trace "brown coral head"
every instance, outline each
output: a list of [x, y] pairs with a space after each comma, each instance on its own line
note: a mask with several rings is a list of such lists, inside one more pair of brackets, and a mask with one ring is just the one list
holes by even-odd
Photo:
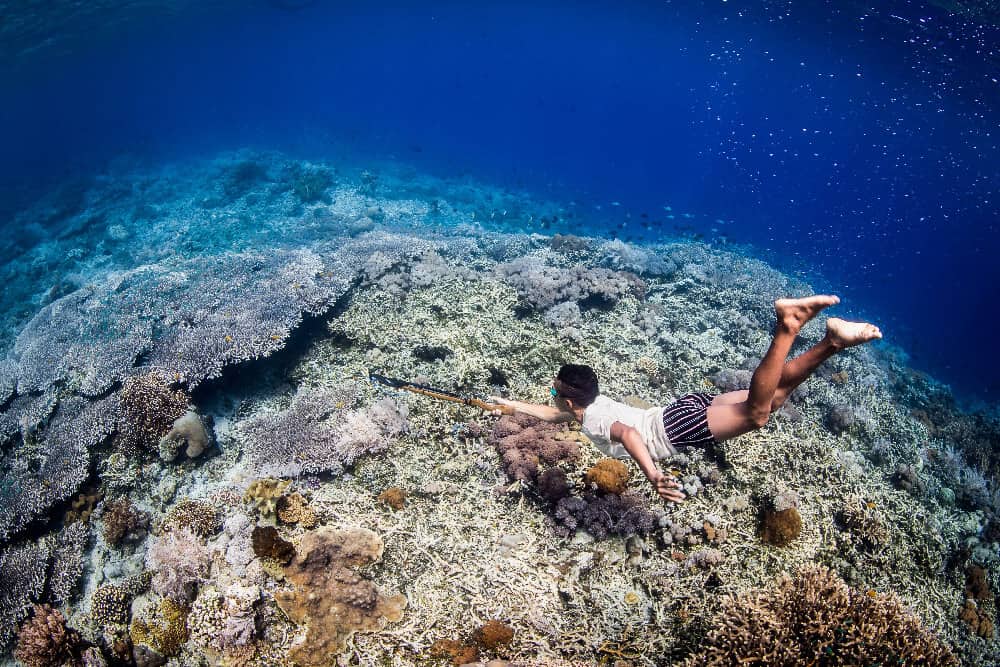
[[289, 563], [295, 554], [294, 546], [289, 542], [281, 538], [276, 528], [272, 526], [256, 526], [253, 531], [251, 536], [254, 553], [259, 557], [271, 559], [283, 564]]
[[25, 622], [18, 632], [17, 645], [14, 654], [16, 659], [28, 667], [56, 667], [72, 661], [73, 653], [79, 648], [80, 639], [76, 632], [66, 626], [65, 619], [60, 611], [44, 604], [35, 604], [33, 617]]
[[799, 537], [802, 527], [801, 516], [796, 508], [792, 507], [778, 512], [768, 508], [764, 514], [761, 537], [765, 543], [781, 547], [786, 546]]
[[448, 659], [457, 667], [466, 664], [478, 662], [479, 658], [479, 654], [478, 647], [474, 645], [468, 645], [456, 640], [448, 639], [439, 639], [432, 644], [429, 650], [431, 658]]
[[379, 494], [378, 499], [379, 502], [390, 507], [395, 511], [402, 510], [404, 507], [407, 494], [401, 487], [389, 487]]
[[585, 477], [588, 484], [593, 484], [601, 491], [605, 493], [620, 494], [626, 490], [630, 474], [627, 466], [619, 460], [611, 458], [606, 458], [601, 460], [587, 471]]
[[507, 645], [513, 640], [514, 631], [511, 627], [499, 620], [490, 620], [475, 631], [473, 638], [476, 643], [484, 649], [489, 650], [493, 650], [500, 646]]

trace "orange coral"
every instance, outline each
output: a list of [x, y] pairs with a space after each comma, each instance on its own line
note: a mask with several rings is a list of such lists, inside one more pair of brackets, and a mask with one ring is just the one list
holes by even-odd
[[407, 601], [403, 595], [386, 596], [370, 581], [358, 574], [355, 568], [372, 563], [380, 558], [383, 550], [382, 540], [376, 533], [362, 528], [340, 530], [324, 527], [303, 536], [291, 563], [283, 569], [285, 576], [296, 588], [275, 593], [275, 601], [294, 623], [307, 625], [305, 638], [289, 652], [293, 662], [307, 667], [330, 664], [330, 657], [342, 651], [348, 639], [356, 632], [376, 630], [384, 620], [400, 621]]
[[994, 625], [992, 620], [985, 611], [979, 609], [974, 600], [968, 598], [959, 612], [959, 618], [969, 625], [972, 631], [979, 636], [985, 639], [992, 639], [994, 635]]
[[397, 511], [402, 509], [405, 506], [406, 492], [402, 489], [398, 487], [390, 487], [383, 491], [378, 497], [378, 501], [388, 506]]
[[630, 474], [627, 465], [616, 459], [606, 458], [601, 460], [587, 471], [585, 477], [587, 482], [594, 485], [604, 493], [622, 494], [626, 489]]
[[485, 649], [490, 650], [496, 649], [499, 646], [509, 644], [513, 639], [513, 629], [506, 624], [498, 620], [491, 620], [476, 630], [473, 636], [476, 643]]
[[439, 639], [432, 644], [429, 650], [431, 657], [436, 658], [443, 658], [450, 659], [453, 665], [458, 666], [477, 662], [479, 658], [478, 648], [474, 645], [467, 645], [456, 640], [448, 639]]
[[781, 511], [767, 510], [764, 515], [762, 538], [765, 543], [776, 546], [786, 546], [800, 535], [802, 527], [801, 516], [796, 508], [791, 507]]

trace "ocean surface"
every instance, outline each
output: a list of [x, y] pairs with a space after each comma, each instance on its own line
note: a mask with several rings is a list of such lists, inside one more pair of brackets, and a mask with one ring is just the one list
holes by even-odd
[[[580, 213], [572, 231], [641, 240], [681, 232], [722, 243], [750, 244], [772, 262], [840, 293], [853, 314], [877, 320], [891, 342], [910, 354], [913, 366], [932, 374], [970, 401], [994, 402], [1000, 393], [1000, 361], [990, 351], [995, 332], [998, 234], [998, 29], [991, 3], [961, 3], [963, 12], [942, 3], [724, 2], [575, 3], [403, 3], [261, 2], [243, 3], [112, 3], [110, 11], [6, 2], [3, 51], [0, 182], [4, 217], [49, 186], [86, 175], [122, 153], [152, 161], [246, 147], [279, 148], [306, 156], [391, 161], [444, 176], [464, 174], [575, 204]], [[533, 232], [556, 231], [535, 221]]]
[[[35, 665], [467, 664], [494, 658], [547, 666], [707, 664], [721, 607], [750, 617], [744, 592], [765, 589], [779, 608], [793, 592], [785, 573], [891, 616], [901, 632], [883, 643], [925, 649], [931, 664], [994, 664], [1000, 541], [1000, 360], [995, 343], [1000, 320], [1000, 9], [983, 0], [600, 2], [336, 2], [332, 0], [0, 2], [0, 660]], [[884, 337], [826, 361], [762, 430], [717, 453], [686, 452], [661, 464], [690, 497], [676, 508], [658, 499], [638, 468], [608, 469], [580, 430], [486, 416], [468, 407], [368, 382], [368, 372], [403, 377], [449, 398], [504, 396], [547, 403], [552, 375], [561, 363], [591, 363], [606, 393], [637, 407], [666, 404], [686, 392], [742, 389], [770, 341], [775, 297], [839, 294], [832, 316], [878, 324]], [[369, 600], [347, 626], [327, 623], [312, 601], [346, 605]], [[307, 553], [357, 549], [323, 573], [310, 569]], [[58, 642], [31, 624], [47, 615], [71, 628]], [[820, 318], [803, 329], [795, 354], [822, 339]]]

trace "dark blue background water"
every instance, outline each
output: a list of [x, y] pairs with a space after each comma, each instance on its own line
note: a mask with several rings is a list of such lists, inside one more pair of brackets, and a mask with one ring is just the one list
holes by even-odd
[[840, 314], [877, 318], [889, 340], [913, 353], [913, 366], [929, 371], [972, 399], [1000, 399], [1000, 365], [996, 349], [999, 236], [995, 196], [1000, 187], [998, 30], [917, 3], [889, 2], [873, 13], [847, 3], [701, 2], [697, 3], [379, 3], [319, 2], [294, 12], [261, 2], [136, 23], [128, 31], [93, 43], [71, 39], [72, 56], [41, 54], [3, 65], [0, 113], [0, 180], [6, 192], [1, 212], [9, 212], [19, 186], [76, 175], [125, 150], [164, 159], [245, 146], [273, 147], [325, 158], [397, 158], [442, 175], [462, 174], [576, 200], [606, 232], [628, 237], [674, 231], [682, 223], [709, 238], [755, 244], [787, 270], [821, 275], [846, 298]]

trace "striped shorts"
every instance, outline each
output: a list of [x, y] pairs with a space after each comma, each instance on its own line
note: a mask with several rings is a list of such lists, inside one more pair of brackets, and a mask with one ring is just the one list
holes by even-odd
[[685, 394], [663, 409], [663, 423], [666, 434], [671, 444], [678, 448], [693, 446], [698, 447], [710, 447], [717, 444], [708, 427], [707, 416], [707, 408], [715, 397], [711, 394], [702, 392]]

